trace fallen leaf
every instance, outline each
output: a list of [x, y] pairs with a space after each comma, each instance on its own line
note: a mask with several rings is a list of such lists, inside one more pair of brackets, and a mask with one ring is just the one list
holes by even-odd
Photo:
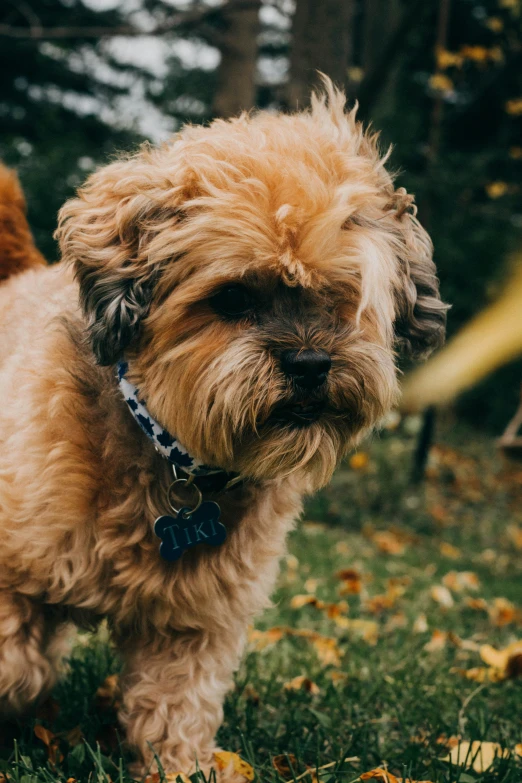
[[190, 778], [184, 773], [180, 771], [165, 773], [165, 779], [171, 783], [191, 783]]
[[358, 594], [361, 592], [362, 586], [362, 575], [354, 569], [343, 569], [338, 572], [336, 576], [342, 583], [339, 591], [341, 595]]
[[465, 604], [468, 608], [479, 611], [488, 611], [488, 605], [484, 598], [477, 598], [467, 597], [465, 600]]
[[418, 615], [413, 624], [413, 633], [426, 633], [428, 630], [428, 625], [426, 615], [422, 613]]
[[317, 655], [322, 665], [327, 666], [331, 665], [338, 667], [341, 662], [341, 653], [336, 640], [334, 638], [319, 636], [311, 640]]
[[448, 636], [447, 632], [442, 631], [438, 629], [435, 629], [432, 634], [431, 640], [424, 645], [424, 650], [428, 652], [438, 652], [445, 649], [448, 640]]
[[390, 632], [404, 628], [408, 626], [408, 621], [406, 615], [402, 612], [397, 612], [390, 617], [387, 622], [385, 626], [385, 631]]
[[369, 457], [367, 453], [363, 452], [359, 452], [352, 455], [349, 460], [349, 465], [352, 470], [357, 471], [362, 471], [366, 470], [369, 464]]
[[349, 679], [347, 673], [338, 670], [332, 669], [327, 672], [326, 675], [334, 684], [340, 684], [345, 682]]
[[285, 683], [284, 684], [284, 688], [287, 690], [303, 690], [309, 693], [314, 696], [320, 694], [320, 688], [309, 678], [304, 675], [300, 675]]
[[272, 757], [272, 765], [282, 777], [293, 779], [297, 772], [298, 768], [298, 763], [294, 754], [280, 754]]
[[447, 558], [456, 560], [462, 557], [462, 553], [460, 549], [446, 542], [442, 542], [439, 548], [442, 555]]
[[452, 596], [449, 590], [446, 586], [440, 585], [436, 585], [431, 588], [430, 594], [432, 598], [444, 608], [450, 608], [454, 606], [454, 601]]
[[279, 641], [284, 637], [285, 633], [284, 629], [281, 627], [273, 627], [273, 628], [263, 631], [256, 629], [251, 629], [249, 632], [249, 642], [257, 651], [261, 651], [273, 644]]
[[360, 780], [364, 781], [367, 780], [376, 780], [380, 783], [400, 783], [399, 779], [395, 776], [387, 771], [381, 768], [377, 768], [367, 772], [360, 774]]
[[104, 681], [98, 688], [95, 695], [95, 704], [97, 708], [103, 711], [111, 709], [118, 711], [120, 709], [122, 701], [122, 694], [118, 674], [114, 674], [107, 677]]
[[519, 743], [515, 746], [514, 751], [515, 755], [522, 757], [522, 743]]
[[478, 773], [484, 772], [491, 767], [497, 757], [505, 757], [509, 755], [509, 751], [501, 747], [498, 743], [474, 741], [463, 741], [453, 747], [448, 756], [444, 757], [441, 761], [450, 762], [455, 765], [461, 765], [467, 767], [471, 767]]
[[254, 770], [250, 764], [242, 759], [238, 754], [227, 751], [218, 751], [214, 753], [214, 758], [217, 768], [222, 771], [231, 766], [236, 773], [245, 777], [249, 781], [253, 781], [255, 774]]
[[293, 609], [300, 609], [307, 605], [311, 605], [318, 606], [320, 603], [315, 595], [305, 594], [301, 595], [297, 595], [293, 596], [290, 603], [290, 607]]
[[499, 627], [517, 622], [521, 622], [522, 618], [522, 614], [518, 608], [510, 601], [502, 597], [494, 599], [492, 606], [490, 606], [488, 610], [490, 619], [493, 624]]
[[474, 572], [468, 571], [450, 571], [444, 576], [442, 581], [444, 585], [455, 592], [461, 592], [465, 590], [470, 590], [474, 591], [479, 589], [480, 585], [480, 581], [478, 577]]
[[34, 735], [43, 742], [46, 747], [49, 761], [51, 765], [55, 766], [57, 762], [61, 762], [64, 758], [59, 747], [59, 738], [52, 732], [40, 724], [34, 726]]
[[406, 548], [405, 541], [400, 538], [394, 531], [376, 531], [371, 537], [373, 542], [381, 552], [393, 555], [402, 555]]
[[481, 646], [480, 651], [480, 655], [483, 661], [491, 667], [499, 671], [502, 675], [503, 679], [511, 679], [522, 676], [522, 639], [512, 643], [502, 650], [498, 650], [490, 645], [486, 644]]
[[314, 594], [316, 593], [317, 589], [320, 584], [322, 580], [315, 578], [308, 578], [305, 582], [304, 586], [306, 591], [309, 593]]

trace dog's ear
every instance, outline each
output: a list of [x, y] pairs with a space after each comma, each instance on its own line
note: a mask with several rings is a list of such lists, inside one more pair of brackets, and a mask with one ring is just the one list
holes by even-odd
[[56, 237], [59, 241], [63, 260], [73, 264], [80, 291], [80, 301], [86, 317], [93, 350], [99, 365], [114, 364], [139, 335], [141, 321], [148, 312], [156, 282], [160, 274], [165, 248], [158, 248], [158, 234], [166, 227], [172, 229], [179, 219], [180, 188], [173, 185], [155, 163], [149, 150], [142, 150], [138, 155], [110, 164], [92, 175], [75, 198], [67, 202], [60, 211]]
[[396, 294], [396, 309], [395, 332], [397, 346], [403, 353], [415, 359], [425, 358], [435, 349], [443, 344], [445, 335], [447, 306], [440, 300], [439, 285], [435, 265], [432, 259], [433, 247], [430, 237], [417, 219], [412, 197], [401, 188], [395, 194], [393, 219], [395, 223], [394, 229], [399, 237], [399, 285]]

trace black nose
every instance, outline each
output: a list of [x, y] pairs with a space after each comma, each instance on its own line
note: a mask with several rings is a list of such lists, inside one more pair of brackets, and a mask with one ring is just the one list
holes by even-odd
[[328, 373], [331, 367], [331, 357], [323, 350], [307, 349], [302, 351], [292, 350], [286, 351], [282, 354], [281, 361], [282, 368], [286, 375], [290, 376], [298, 386], [309, 389], [316, 388], [325, 382]]

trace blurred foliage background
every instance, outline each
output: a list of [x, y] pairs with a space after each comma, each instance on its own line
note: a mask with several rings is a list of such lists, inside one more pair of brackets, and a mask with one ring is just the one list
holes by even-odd
[[[383, 149], [393, 141], [392, 165], [399, 173], [399, 183], [416, 194], [420, 216], [433, 237], [444, 298], [453, 305], [449, 317], [450, 335], [495, 297], [507, 274], [508, 256], [519, 245], [522, 226], [522, 0], [170, 0], [2, 0], [0, 7], [0, 157], [18, 169], [28, 196], [30, 220], [38, 246], [52, 262], [58, 254], [52, 238], [58, 208], [92, 169], [120, 150], [129, 148], [147, 138], [158, 143], [186, 122], [199, 123], [254, 107], [288, 110], [306, 106], [319, 69], [331, 76], [360, 106], [360, 118], [382, 130]], [[522, 362], [512, 362], [459, 400], [457, 413], [475, 424], [499, 433], [517, 405]]]

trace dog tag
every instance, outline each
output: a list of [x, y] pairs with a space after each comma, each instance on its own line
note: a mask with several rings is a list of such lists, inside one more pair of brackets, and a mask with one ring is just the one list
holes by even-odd
[[160, 554], [164, 560], [172, 562], [178, 560], [186, 550], [203, 543], [217, 545], [223, 543], [226, 538], [226, 527], [219, 521], [220, 507], [216, 502], [206, 501], [201, 504], [199, 508], [192, 512], [189, 508], [182, 508], [176, 515], [163, 515], [156, 519], [154, 526], [154, 533], [161, 539]]

